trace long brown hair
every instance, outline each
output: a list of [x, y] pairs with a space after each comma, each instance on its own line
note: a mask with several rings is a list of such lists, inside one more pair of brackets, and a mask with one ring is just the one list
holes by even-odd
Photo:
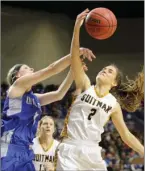
[[123, 75], [121, 71], [119, 70], [117, 66], [113, 64], [112, 66], [114, 66], [117, 70], [117, 77], [116, 75], [117, 86], [112, 88], [111, 91], [111, 92], [117, 99], [122, 108], [129, 112], [133, 112], [137, 110], [141, 105], [141, 103], [144, 99], [144, 72], [143, 68], [142, 71], [138, 73], [134, 80], [132, 80], [127, 77], [126, 77], [124, 81], [123, 76]]

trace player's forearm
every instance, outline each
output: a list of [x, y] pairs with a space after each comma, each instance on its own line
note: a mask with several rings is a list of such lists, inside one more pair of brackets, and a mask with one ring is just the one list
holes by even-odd
[[144, 156], [144, 148], [142, 144], [140, 142], [133, 134], [129, 133], [127, 133], [129, 134], [124, 137], [122, 137], [122, 140], [130, 147], [135, 151], [141, 155], [142, 156]]
[[75, 26], [74, 29], [72, 40], [71, 45], [71, 58], [73, 61], [73, 58], [79, 58], [79, 53], [80, 43], [79, 38], [80, 32], [80, 28]]
[[55, 74], [59, 73], [65, 69], [70, 65], [71, 61], [70, 54], [67, 55], [62, 58], [58, 60], [52, 64], [55, 71]]
[[[68, 67], [71, 63], [71, 54], [69, 54], [65, 56], [58, 60], [52, 64], [51, 64], [53, 68], [53, 69], [55, 72], [55, 74], [58, 74], [59, 73]], [[82, 54], [80, 50], [80, 48], [78, 45], [78, 50], [77, 55], [78, 53], [78, 57], [79, 59]]]
[[85, 73], [83, 69], [82, 62], [79, 57], [79, 51], [80, 45], [79, 40], [80, 28], [76, 26], [75, 25], [74, 29], [71, 45], [71, 65], [74, 76], [75, 83], [76, 85], [76, 89], [83, 89], [84, 85], [84, 77]]
[[58, 99], [61, 100], [65, 95], [72, 84], [73, 80], [73, 76], [71, 68], [67, 76], [60, 86], [58, 90], [57, 91], [58, 95]]

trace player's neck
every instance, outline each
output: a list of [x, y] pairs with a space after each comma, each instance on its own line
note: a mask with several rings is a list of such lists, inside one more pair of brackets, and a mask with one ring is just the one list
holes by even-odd
[[45, 139], [44, 136], [41, 137], [39, 137], [39, 142], [43, 150], [46, 152], [52, 147], [54, 140], [52, 136], [49, 138], [47, 137], [49, 136], [45, 136]]
[[32, 89], [30, 88], [29, 88], [25, 91], [28, 92]]
[[53, 141], [53, 137], [48, 135], [40, 135], [39, 140], [41, 144], [47, 144], [47, 145], [51, 143]]
[[102, 97], [106, 96], [108, 93], [109, 95], [110, 87], [109, 85], [102, 85], [96, 84], [95, 87], [95, 91], [97, 95], [97, 96]]

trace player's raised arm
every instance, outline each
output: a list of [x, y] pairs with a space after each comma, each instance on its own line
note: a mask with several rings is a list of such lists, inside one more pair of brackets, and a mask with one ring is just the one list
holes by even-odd
[[[34, 94], [38, 97], [40, 101], [41, 106], [52, 103], [56, 101], [58, 101], [62, 99], [65, 95], [70, 87], [74, 79], [71, 67], [70, 70], [68, 74], [67, 75], [67, 76], [59, 87], [58, 90], [42, 94]], [[82, 64], [84, 71], [88, 70], [87, 69], [87, 67], [85, 63], [83, 61]]]
[[71, 69], [70, 70], [67, 76], [60, 86], [59, 86], [58, 90], [42, 94], [34, 94], [39, 98], [41, 106], [52, 103], [53, 102], [61, 100], [64, 96], [70, 87], [73, 81], [73, 77]]
[[[85, 73], [82, 67], [82, 65], [81, 61], [79, 57], [79, 52], [80, 44], [79, 40], [80, 28], [83, 22], [89, 11], [88, 9], [87, 9], [77, 16], [75, 24], [74, 29], [71, 45], [71, 60], [72, 58], [71, 62], [72, 68], [74, 75], [75, 82], [76, 84], [76, 88], [79, 89], [83, 90], [88, 88], [90, 85], [90, 81], [86, 74]], [[86, 50], [88, 55], [88, 59], [89, 57], [90, 61], [92, 61], [92, 57], [95, 58], [95, 57], [92, 52], [88, 49], [89, 50]]]
[[[16, 65], [12, 68], [11, 69], [8, 74], [8, 81], [10, 85], [9, 93], [9, 97], [13, 98], [22, 96], [25, 92], [29, 90], [34, 85], [55, 75], [59, 73], [63, 70], [68, 66], [70, 65], [70, 54], [58, 60], [51, 64], [47, 67], [38, 71], [34, 72], [34, 70], [28, 66], [24, 64], [20, 64]], [[82, 55], [87, 58], [88, 58], [88, 49], [84, 48], [80, 48], [79, 51], [79, 56], [83, 56]]]

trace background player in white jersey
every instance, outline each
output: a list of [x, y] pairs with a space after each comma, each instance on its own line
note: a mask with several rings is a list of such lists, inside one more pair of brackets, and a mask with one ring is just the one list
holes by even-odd
[[55, 124], [53, 118], [49, 116], [44, 116], [40, 121], [38, 127], [38, 131], [37, 136], [33, 141], [34, 144], [33, 144], [32, 148], [34, 152], [35, 156], [35, 158], [33, 162], [35, 167], [35, 170], [38, 171], [49, 171], [54, 170], [54, 161], [55, 151], [59, 143], [59, 141], [55, 140], [53, 136], [54, 133], [56, 128], [55, 129]]
[[91, 170], [106, 171], [107, 169], [105, 163], [102, 159], [101, 154], [101, 148], [99, 147], [99, 143], [101, 139], [101, 135], [104, 131], [103, 127], [110, 117], [119, 133], [123, 141], [134, 150], [142, 157], [144, 156], [144, 147], [132, 133], [128, 129], [124, 121], [121, 109], [121, 107], [131, 112], [136, 110], [138, 108], [143, 97], [144, 92], [143, 88], [144, 82], [144, 76], [143, 72], [139, 73], [135, 80], [129, 80], [125, 83], [123, 83], [121, 78], [121, 74], [118, 68], [114, 65], [110, 65], [103, 68], [98, 74], [96, 78], [96, 85], [92, 87], [90, 81], [85, 72], [81, 69], [82, 65], [79, 56], [79, 38], [80, 28], [83, 22], [89, 11], [88, 9], [78, 15], [75, 23], [72, 41], [71, 46], [71, 57], [72, 59], [71, 64], [73, 72], [76, 85], [77, 93], [79, 93], [72, 105], [66, 119], [64, 129], [62, 133], [63, 140], [58, 146], [57, 154], [56, 169], [59, 170]]

